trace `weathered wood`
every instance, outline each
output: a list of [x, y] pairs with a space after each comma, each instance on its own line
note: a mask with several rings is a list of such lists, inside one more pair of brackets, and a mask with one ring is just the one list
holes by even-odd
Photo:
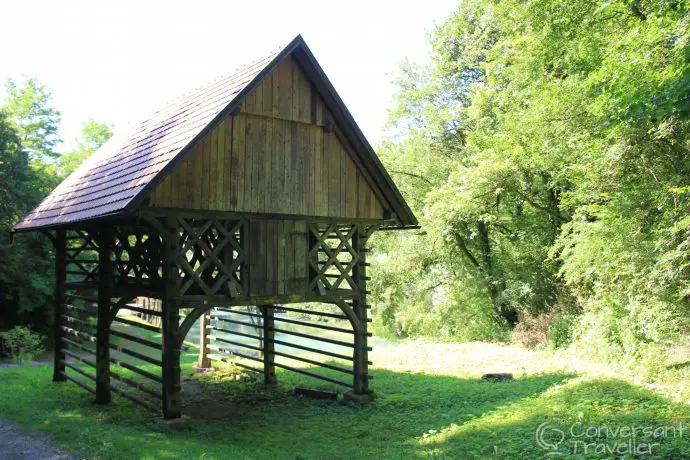
[[199, 349], [199, 353], [198, 358], [197, 365], [199, 369], [207, 369], [211, 367], [210, 361], [208, 357], [209, 347], [208, 332], [207, 327], [210, 322], [210, 313], [207, 312], [201, 315], [199, 319], [200, 328]]
[[264, 384], [269, 385], [277, 384], [277, 380], [275, 372], [275, 357], [276, 355], [274, 341], [275, 332], [274, 331], [274, 305], [264, 305], [260, 307], [262, 316], [263, 334], [263, 342], [262, 340], [263, 351], [262, 355], [264, 367]]
[[366, 254], [362, 251], [366, 246], [367, 240], [369, 235], [366, 229], [361, 226], [356, 226], [356, 230], [352, 237], [352, 245], [355, 250], [359, 252], [359, 259], [353, 270], [353, 280], [355, 284], [359, 289], [360, 295], [352, 300], [352, 308], [358, 322], [357, 326], [359, 330], [355, 337], [354, 368], [355, 373], [353, 381], [354, 385], [353, 389], [355, 394], [367, 394], [372, 392], [369, 389], [368, 358], [367, 331], [368, 324], [367, 320], [366, 275]]
[[177, 219], [169, 218], [166, 222], [167, 233], [164, 238], [163, 263], [163, 274], [164, 286], [162, 302], [162, 359], [163, 363], [162, 394], [162, 411], [166, 419], [175, 418], [181, 416], [181, 407], [180, 392], [181, 388], [180, 371], [180, 349], [182, 340], [179, 330], [179, 304], [176, 298], [177, 270], [175, 259], [179, 244]]
[[99, 231], [99, 268], [98, 301], [96, 356], [97, 367], [96, 372], [96, 404], [107, 404], [111, 402], [110, 381], [110, 333], [110, 286], [113, 274], [113, 265], [111, 260], [112, 242], [112, 228], [103, 226]]
[[154, 190], [150, 202], [152, 206], [276, 214], [312, 215], [322, 217], [383, 219], [388, 206], [372, 179], [339, 130], [324, 131], [323, 127], [333, 122], [318, 92], [297, 63], [288, 57], [242, 104], [239, 112], [227, 117], [200, 142], [181, 165]]
[[63, 332], [60, 317], [65, 299], [66, 263], [66, 233], [64, 229], [57, 229], [55, 237], [55, 269], [56, 277], [54, 307], [54, 331], [55, 343], [53, 377], [54, 382], [66, 381], [66, 378], [64, 362], [66, 358], [65, 353], [61, 352], [60, 340], [63, 336]]

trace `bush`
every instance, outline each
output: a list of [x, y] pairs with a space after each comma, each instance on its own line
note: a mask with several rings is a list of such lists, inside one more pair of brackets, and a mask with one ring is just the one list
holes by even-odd
[[572, 341], [574, 328], [577, 324], [578, 316], [572, 315], [566, 315], [554, 318], [548, 323], [548, 340], [552, 348], [553, 349], [564, 348], [570, 345]]
[[4, 353], [11, 359], [19, 362], [32, 360], [44, 352], [43, 342], [43, 338], [40, 334], [36, 333], [25, 327], [17, 326], [6, 332], [0, 333]]
[[526, 313], [522, 313], [520, 320], [511, 333], [511, 340], [526, 348], [534, 348], [547, 342], [549, 333], [549, 315], [543, 314], [537, 316]]

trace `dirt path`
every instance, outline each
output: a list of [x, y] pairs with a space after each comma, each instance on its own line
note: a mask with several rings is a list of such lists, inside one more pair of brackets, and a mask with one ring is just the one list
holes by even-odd
[[61, 449], [41, 435], [33, 434], [28, 434], [19, 430], [15, 426], [0, 420], [0, 459], [25, 460], [75, 460], [74, 457], [65, 454]]

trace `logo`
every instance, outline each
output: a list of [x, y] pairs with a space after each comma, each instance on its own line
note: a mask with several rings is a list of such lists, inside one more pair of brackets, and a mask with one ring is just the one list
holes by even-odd
[[536, 442], [541, 448], [552, 451], [548, 454], [562, 454], [558, 452], [559, 445], [565, 441], [566, 437], [565, 433], [561, 430], [551, 425], [550, 422], [543, 422], [537, 429], [535, 433]]
[[664, 440], [671, 439], [685, 438], [687, 427], [681, 424], [674, 426], [603, 425], [588, 426], [580, 422], [574, 423], [567, 428], [562, 429], [555, 426], [550, 422], [545, 422], [536, 427], [535, 438], [538, 446], [547, 451], [546, 456], [555, 456], [568, 454], [581, 455], [636, 456], [653, 455], [653, 451], [660, 446]]

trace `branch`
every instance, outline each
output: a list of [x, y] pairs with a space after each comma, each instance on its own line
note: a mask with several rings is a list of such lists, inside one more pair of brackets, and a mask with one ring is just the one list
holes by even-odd
[[399, 174], [408, 176], [423, 180], [424, 181], [433, 186], [434, 184], [428, 179], [420, 175], [408, 172], [403, 171], [399, 171], [391, 169], [387, 169], [392, 173]]
[[537, 203], [526, 194], [518, 190], [515, 190], [515, 193], [536, 209], [543, 211], [562, 222], [566, 222], [569, 220], [564, 217], [559, 213], [555, 212], [547, 207]]
[[466, 245], [464, 239], [456, 232], [452, 232], [457, 245], [463, 252], [473, 265], [477, 267], [481, 271], [483, 271], [481, 266], [473, 254], [469, 250]]

